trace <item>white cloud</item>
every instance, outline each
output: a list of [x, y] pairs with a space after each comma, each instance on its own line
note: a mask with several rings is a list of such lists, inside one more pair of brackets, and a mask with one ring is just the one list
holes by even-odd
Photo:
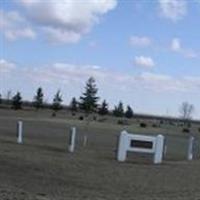
[[93, 25], [99, 22], [100, 17], [116, 7], [118, 1], [114, 0], [85, 0], [84, 2], [80, 0], [61, 0], [57, 1], [53, 0], [44, 1], [42, 0], [28, 0], [30, 1], [22, 0], [17, 1], [24, 7], [27, 13], [26, 14], [31, 22], [32, 21], [47, 34], [48, 40], [54, 43], [58, 42], [59, 43], [74, 43], [80, 40], [82, 36], [90, 31]]
[[181, 43], [179, 38], [174, 38], [173, 40], [172, 38], [171, 47], [172, 51], [178, 52], [181, 51], [182, 47], [181, 48]]
[[120, 73], [116, 71], [106, 69], [100, 66], [96, 65], [77, 65], [66, 63], [56, 63], [49, 65], [45, 66], [41, 66], [33, 68], [27, 67], [17, 66], [13, 63], [2, 59], [0, 61], [0, 70], [5, 72], [9, 72], [13, 77], [25, 80], [28, 80], [29, 85], [37, 85], [37, 86], [45, 84], [52, 88], [61, 86], [65, 88], [70, 87], [73, 85], [78, 88], [73, 88], [73, 90], [79, 90], [83, 88], [83, 83], [92, 75], [98, 82], [101, 88], [111, 91], [122, 90], [131, 91], [136, 89], [141, 90], [146, 89], [151, 91], [162, 92], [168, 91], [169, 92], [186, 92], [194, 90], [194, 89], [199, 90], [200, 84], [200, 76], [188, 76], [177, 78], [169, 75], [145, 72], [138, 75], [133, 75], [124, 73]]
[[25, 19], [17, 12], [12, 11], [8, 12], [6, 12], [2, 10], [0, 10], [0, 32], [1, 30], [7, 39], [12, 41], [15, 40], [19, 38], [26, 38], [33, 39], [36, 37], [36, 33], [33, 30], [27, 23]]
[[140, 56], [136, 56], [134, 59], [134, 64], [140, 67], [147, 68], [145, 69], [151, 68], [155, 66], [155, 64], [152, 58], [150, 57]]
[[17, 29], [13, 30], [9, 30], [5, 31], [5, 35], [7, 39], [13, 41], [19, 38], [25, 38], [34, 39], [35, 37], [36, 36], [34, 31], [30, 28], [25, 28], [22, 30], [19, 29], [18, 31]]
[[158, 0], [159, 2], [161, 15], [164, 17], [169, 19], [175, 22], [181, 19], [186, 15], [187, 11], [187, 4], [186, 0]]
[[131, 36], [130, 39], [130, 43], [132, 46], [145, 47], [151, 45], [152, 42], [150, 38], [143, 36], [144, 37], [135, 36]]
[[13, 68], [14, 70], [16, 66], [15, 63], [10, 62], [4, 59], [0, 59], [0, 73], [7, 73], [13, 70]]
[[171, 76], [167, 75], [159, 74], [155, 74], [146, 72], [144, 73], [139, 77], [142, 79], [146, 81], [160, 81], [158, 82], [163, 81], [171, 81]]
[[51, 43], [55, 43], [53, 44], [60, 43], [75, 43], [79, 41], [81, 37], [81, 34], [71, 31], [67, 31], [57, 28], [56, 29], [51, 27], [47, 27], [43, 28], [43, 30], [47, 37], [47, 40]]
[[199, 90], [200, 86], [200, 76], [187, 76], [183, 78], [185, 79], [183, 80], [187, 81], [188, 84], [195, 85]]
[[175, 78], [171, 76], [163, 74], [148, 73], [146, 72], [137, 77], [140, 81], [144, 88], [152, 90], [157, 92], [161, 92], [166, 91], [171, 92], [175, 91], [176, 92], [184, 92], [188, 90], [188, 89], [187, 85], [186, 85], [184, 80]]
[[182, 46], [180, 38], [173, 38], [171, 42], [170, 49], [174, 52], [179, 53], [188, 58], [195, 58], [199, 57], [199, 56], [198, 52], [197, 52], [192, 49], [185, 48]]

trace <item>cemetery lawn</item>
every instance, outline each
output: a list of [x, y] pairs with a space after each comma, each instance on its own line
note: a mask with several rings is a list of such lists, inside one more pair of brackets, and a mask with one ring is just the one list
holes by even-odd
[[[79, 114], [72, 117], [70, 113], [59, 113], [57, 117], [51, 117], [51, 111], [16, 111], [4, 109], [0, 109], [0, 200], [200, 200], [200, 160], [197, 155], [193, 161], [186, 161], [187, 143], [188, 135], [182, 133], [182, 128], [177, 126], [163, 125], [159, 127], [152, 127], [150, 121], [145, 122], [148, 124], [147, 128], [140, 128], [138, 120], [129, 120], [129, 125], [119, 125], [115, 122], [119, 119], [110, 117], [106, 120], [99, 120], [90, 122], [79, 120]], [[150, 134], [162, 134], [166, 135], [169, 142], [168, 153], [162, 165], [153, 165], [151, 156], [147, 155], [128, 155], [127, 163], [118, 163], [115, 158], [116, 154], [117, 137], [124, 128], [131, 132]], [[68, 138], [69, 128], [76, 125], [78, 134], [76, 151], [73, 155], [67, 152]], [[18, 120], [24, 120], [24, 144], [20, 145], [16, 143], [16, 124]], [[198, 127], [194, 124], [191, 129], [194, 134], [199, 138]], [[88, 139], [87, 147], [83, 147], [83, 135], [87, 135]]]

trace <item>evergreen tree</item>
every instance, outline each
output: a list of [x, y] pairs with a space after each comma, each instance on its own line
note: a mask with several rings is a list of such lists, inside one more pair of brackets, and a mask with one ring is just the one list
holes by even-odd
[[0, 93], [0, 104], [2, 104], [2, 95]]
[[90, 77], [86, 83], [85, 90], [85, 91], [80, 98], [80, 108], [86, 112], [87, 113], [96, 111], [98, 105], [97, 103], [99, 99], [100, 98], [96, 96], [98, 91], [98, 90], [95, 83], [95, 79], [92, 77]]
[[120, 101], [118, 105], [119, 106], [115, 106], [113, 113], [114, 116], [119, 117], [123, 117], [124, 116], [124, 112], [123, 103]]
[[34, 97], [34, 103], [33, 104], [36, 109], [42, 108], [43, 106], [43, 99], [44, 95], [41, 87], [40, 86], [37, 90], [36, 95]]
[[70, 110], [73, 112], [77, 112], [78, 108], [78, 103], [75, 97], [73, 97], [70, 104]]
[[125, 113], [125, 117], [128, 118], [132, 118], [134, 114], [134, 113], [131, 107], [130, 107], [128, 104], [127, 109]]
[[102, 103], [102, 104], [99, 109], [98, 113], [101, 115], [105, 115], [108, 114], [108, 104], [105, 99]]
[[56, 113], [57, 111], [62, 109], [62, 105], [61, 104], [63, 100], [62, 99], [62, 95], [60, 94], [60, 90], [58, 90], [54, 97], [53, 101], [52, 108]]
[[22, 98], [20, 92], [15, 93], [17, 94], [12, 98], [12, 103], [13, 107], [15, 110], [23, 108], [22, 107]]

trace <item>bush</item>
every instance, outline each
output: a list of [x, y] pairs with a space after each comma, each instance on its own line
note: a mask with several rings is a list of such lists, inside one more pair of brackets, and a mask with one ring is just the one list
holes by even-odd
[[95, 116], [93, 116], [93, 120], [96, 121], [97, 119], [97, 117]]
[[185, 125], [183, 123], [179, 123], [178, 126], [183, 127]]
[[198, 128], [199, 133], [200, 132], [200, 128]]
[[72, 112], [72, 116], [76, 116], [76, 113], [74, 112]]
[[56, 117], [56, 112], [53, 112], [52, 115], [52, 117]]
[[103, 122], [107, 121], [107, 118], [102, 118], [98, 119], [98, 122]]
[[164, 121], [162, 120], [160, 120], [160, 124], [164, 124]]
[[80, 120], [82, 121], [83, 119], [84, 121], [84, 117], [82, 116], [80, 116], [79, 119]]
[[145, 128], [147, 127], [147, 124], [143, 122], [141, 124], [140, 122], [140, 127]]
[[191, 131], [187, 128], [183, 128], [182, 132], [185, 133], [189, 133]]
[[117, 124], [122, 125], [129, 125], [128, 121], [126, 120], [119, 120], [118, 119]]
[[188, 129], [189, 128], [193, 127], [192, 126], [192, 125], [189, 121], [187, 124]]
[[156, 128], [159, 127], [157, 124], [152, 124], [152, 127]]
[[169, 121], [169, 125], [174, 126], [175, 126], [175, 123], [171, 121]]

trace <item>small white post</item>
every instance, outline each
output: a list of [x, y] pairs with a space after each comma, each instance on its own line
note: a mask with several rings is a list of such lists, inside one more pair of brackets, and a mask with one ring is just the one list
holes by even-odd
[[23, 137], [22, 139], [23, 135], [23, 122], [22, 121], [18, 121], [17, 124], [17, 142], [18, 144], [22, 144], [23, 142]]
[[68, 148], [69, 152], [73, 153], [75, 149], [75, 145], [76, 131], [76, 127], [71, 127], [70, 131], [69, 144]]
[[87, 144], [88, 139], [86, 135], [84, 135], [83, 140], [83, 146], [84, 148]]
[[189, 139], [188, 144], [188, 150], [187, 159], [189, 160], [193, 160], [193, 150], [194, 138], [192, 135]]
[[164, 147], [164, 157], [166, 157], [167, 153], [167, 144], [165, 144]]
[[127, 152], [127, 133], [126, 131], [122, 131], [119, 138], [118, 145], [117, 160], [121, 162], [124, 162], [126, 160]]
[[168, 150], [166, 139], [165, 137], [164, 142], [164, 149], [163, 156], [166, 157], [167, 153], [167, 148]]
[[163, 154], [164, 140], [164, 136], [162, 135], [158, 135], [156, 138], [156, 144], [154, 158], [154, 164], [160, 164], [162, 162]]

